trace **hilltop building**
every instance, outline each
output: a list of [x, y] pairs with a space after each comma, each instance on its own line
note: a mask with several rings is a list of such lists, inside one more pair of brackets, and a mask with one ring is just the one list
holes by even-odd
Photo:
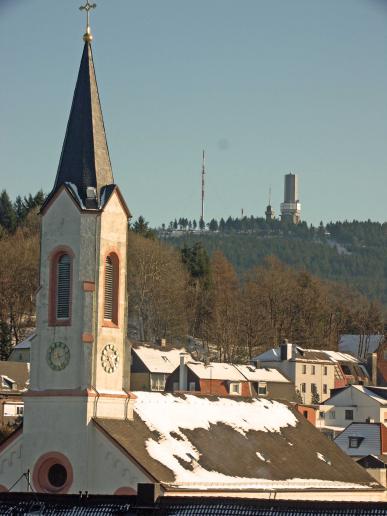
[[301, 205], [299, 199], [299, 188], [298, 175], [290, 173], [285, 175], [284, 190], [284, 201], [281, 205], [281, 221], [297, 224], [301, 221]]

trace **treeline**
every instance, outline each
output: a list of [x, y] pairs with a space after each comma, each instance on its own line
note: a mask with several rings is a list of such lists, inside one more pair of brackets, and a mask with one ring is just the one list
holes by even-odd
[[213, 218], [207, 223], [199, 219], [198, 221], [185, 218], [174, 219], [174, 221], [170, 221], [168, 225], [163, 224], [159, 230], [161, 234], [165, 233], [167, 234], [178, 230], [187, 232], [206, 229], [210, 232], [233, 233], [257, 233], [271, 235], [275, 234], [280, 235], [291, 235], [298, 238], [311, 239], [322, 236], [324, 237], [325, 229], [322, 224], [317, 229], [311, 225], [309, 227], [306, 222], [302, 222], [296, 225], [289, 223], [281, 222], [278, 218], [268, 221], [264, 218], [251, 216], [250, 217], [234, 218], [230, 216], [226, 219], [222, 218], [220, 220]]
[[238, 275], [234, 267], [221, 252], [216, 251], [210, 256], [198, 241], [192, 247], [185, 246], [179, 250], [157, 240], [146, 239], [132, 233], [130, 238], [129, 305], [131, 317], [137, 320], [139, 340], [153, 340], [157, 338], [179, 341], [186, 335], [191, 335], [204, 341], [219, 360], [232, 361], [246, 361], [256, 354], [276, 345], [285, 337], [294, 342], [306, 347], [336, 349], [339, 335], [343, 333], [355, 333], [366, 334], [382, 332], [384, 327], [382, 308], [378, 303], [372, 302], [352, 289], [336, 283], [324, 281], [304, 271], [297, 271], [286, 266], [275, 258], [267, 258], [261, 266], [255, 267], [243, 275]]
[[30, 194], [22, 198], [19, 194], [16, 198], [14, 202], [12, 202], [6, 190], [3, 190], [0, 194], [0, 238], [6, 234], [11, 234], [15, 232], [17, 228], [24, 225], [30, 213], [36, 213], [42, 205], [45, 197], [42, 190], [38, 191], [34, 196]]

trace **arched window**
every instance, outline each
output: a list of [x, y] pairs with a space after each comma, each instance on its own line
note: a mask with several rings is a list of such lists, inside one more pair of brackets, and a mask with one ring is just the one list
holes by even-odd
[[67, 254], [62, 254], [59, 258], [57, 264], [57, 285], [56, 294], [57, 292], [56, 301], [56, 320], [68, 320], [70, 317], [70, 305], [71, 283], [71, 257]]
[[105, 260], [105, 272], [104, 295], [104, 320], [109, 323], [116, 325], [118, 324], [118, 288], [119, 268], [118, 257], [113, 253], [107, 256]]
[[49, 311], [49, 323], [52, 325], [71, 325], [72, 277], [73, 254], [71, 250], [61, 249], [55, 252], [51, 258], [50, 294]]

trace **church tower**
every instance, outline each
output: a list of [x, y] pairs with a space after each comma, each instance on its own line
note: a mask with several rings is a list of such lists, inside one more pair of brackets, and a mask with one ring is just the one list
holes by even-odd
[[[91, 420], [97, 417], [124, 419], [131, 418], [131, 397], [129, 393], [130, 354], [126, 347], [126, 299], [127, 239], [129, 211], [119, 189], [114, 183], [94, 67], [91, 43], [92, 37], [88, 21], [80, 66], [55, 183], [42, 208], [40, 270], [40, 284], [37, 295], [37, 336], [31, 351], [31, 383], [25, 398], [25, 413], [23, 430], [22, 471], [31, 471], [33, 488], [41, 492], [77, 492], [81, 490], [92, 490], [96, 455]], [[85, 7], [88, 16], [93, 5], [87, 2]]]

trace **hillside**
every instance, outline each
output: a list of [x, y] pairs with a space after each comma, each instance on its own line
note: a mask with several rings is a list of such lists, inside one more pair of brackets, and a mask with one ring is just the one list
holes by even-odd
[[387, 303], [387, 242], [386, 225], [377, 223], [352, 221], [354, 222], [332, 223], [325, 228], [308, 228], [304, 225], [292, 231], [281, 229], [277, 226], [269, 231], [264, 229], [243, 231], [239, 230], [194, 232], [180, 232], [164, 233], [162, 237], [175, 246], [181, 248], [185, 245], [191, 246], [199, 240], [211, 255], [216, 250], [222, 251], [240, 274], [262, 263], [267, 256], [275, 256], [288, 265], [300, 269], [304, 269], [322, 278], [341, 282], [354, 287], [369, 297]]

